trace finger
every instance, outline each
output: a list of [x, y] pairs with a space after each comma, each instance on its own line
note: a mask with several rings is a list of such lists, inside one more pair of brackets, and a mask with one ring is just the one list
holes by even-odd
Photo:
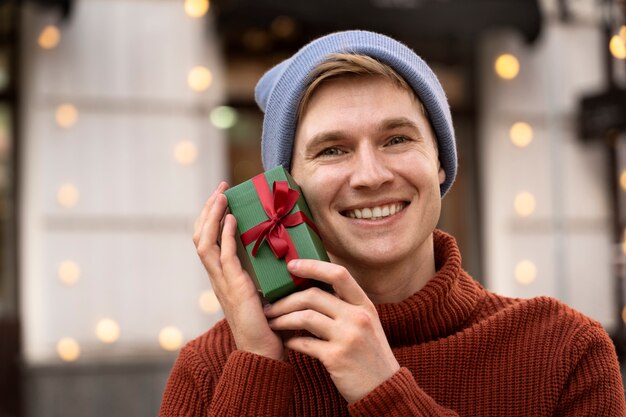
[[311, 337], [303, 336], [294, 336], [285, 341], [284, 344], [286, 348], [308, 355], [321, 361], [323, 358], [324, 352], [328, 350], [329, 342]]
[[213, 205], [216, 197], [219, 193], [223, 193], [223, 192], [230, 187], [227, 183], [222, 181], [211, 195], [206, 201], [200, 214], [196, 220], [194, 224], [194, 229], [193, 240], [196, 245], [197, 246], [202, 228], [205, 222], [209, 212]]
[[197, 250], [205, 266], [209, 272], [216, 272], [214, 268], [219, 268], [219, 257], [220, 249], [217, 243], [218, 233], [219, 235], [220, 222], [226, 209], [226, 197], [222, 194], [217, 194], [213, 205], [210, 210], [206, 220], [202, 228], [197, 246]]
[[222, 221], [226, 213], [227, 205], [227, 198], [222, 194], [216, 194], [214, 203], [209, 212], [201, 233], [201, 240], [205, 239], [212, 244], [216, 244], [221, 236], [220, 237], [222, 226]]
[[231, 273], [241, 273], [241, 265], [236, 253], [237, 249], [236, 240], [236, 218], [231, 214], [227, 214], [224, 219], [222, 232], [221, 233], [221, 254], [220, 259], [225, 272], [227, 275]]
[[297, 276], [305, 278], [310, 278], [330, 284], [333, 288], [337, 296], [351, 304], [358, 305], [363, 305], [370, 304], [370, 300], [365, 293], [345, 267], [328, 262], [311, 259], [297, 259], [289, 262], [288, 266], [289, 272]]
[[333, 295], [316, 287], [312, 287], [303, 291], [296, 292], [284, 298], [277, 301], [265, 309], [265, 313], [268, 318], [278, 317], [291, 312], [311, 309], [323, 314], [331, 318], [336, 318], [342, 309], [346, 307], [345, 302]]
[[270, 328], [275, 331], [294, 330], [305, 330], [322, 339], [329, 340], [333, 337], [334, 321], [327, 316], [313, 310], [304, 310], [302, 311], [297, 311], [277, 317], [269, 321]]

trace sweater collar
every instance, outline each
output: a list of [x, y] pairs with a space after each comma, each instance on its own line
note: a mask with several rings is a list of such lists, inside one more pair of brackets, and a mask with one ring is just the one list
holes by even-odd
[[476, 305], [483, 290], [461, 267], [461, 256], [454, 237], [436, 229], [433, 234], [434, 242], [435, 262], [438, 270], [431, 280], [420, 290], [400, 303], [376, 305], [380, 319], [389, 342], [392, 347], [406, 346], [438, 339], [449, 335], [460, 329], [469, 318]]

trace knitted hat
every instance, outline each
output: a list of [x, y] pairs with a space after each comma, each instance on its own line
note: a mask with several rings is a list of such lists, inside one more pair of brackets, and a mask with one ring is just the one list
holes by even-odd
[[319, 38], [306, 45], [290, 58], [277, 65], [264, 74], [256, 86], [255, 95], [256, 102], [265, 114], [264, 118], [262, 138], [262, 157], [264, 168], [268, 170], [276, 166], [281, 165], [289, 169], [291, 162], [297, 119], [297, 110], [303, 93], [310, 81], [308, 77], [312, 70], [319, 64], [325, 61], [329, 55], [337, 53], [351, 53], [369, 56], [391, 67], [406, 80], [425, 107], [436, 136], [439, 150], [439, 159], [446, 174], [445, 182], [440, 187], [442, 197], [448, 191], [456, 176], [457, 160], [454, 130], [448, 103], [444, 92], [435, 75], [425, 62], [410, 49], [401, 43], [387, 36], [367, 31], [354, 30], [334, 33]]

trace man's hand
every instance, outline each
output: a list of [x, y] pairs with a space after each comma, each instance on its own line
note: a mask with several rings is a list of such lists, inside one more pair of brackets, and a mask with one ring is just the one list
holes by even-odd
[[289, 263], [288, 268], [291, 273], [300, 277], [311, 278], [331, 284], [336, 294], [330, 294], [317, 288], [312, 288], [292, 294], [278, 301], [265, 311], [266, 316], [271, 319], [268, 323], [273, 330], [306, 330], [316, 337], [295, 336], [284, 342], [287, 348], [309, 355], [320, 360], [327, 370], [340, 393], [350, 403], [357, 401], [393, 375], [400, 367], [388, 343], [374, 305], [351, 275], [344, 267], [323, 261], [300, 259]]
[[[223, 192], [229, 187], [223, 181], [207, 201], [196, 223], [193, 240], [200, 258], [208, 274], [214, 291], [221, 305], [232, 332], [238, 349], [279, 360], [283, 358], [284, 352], [283, 344], [279, 336], [271, 330], [263, 313], [262, 303], [252, 280], [245, 270], [243, 270], [236, 254], [236, 220], [232, 214], [225, 215], [227, 200]], [[221, 243], [218, 239], [222, 222]]]

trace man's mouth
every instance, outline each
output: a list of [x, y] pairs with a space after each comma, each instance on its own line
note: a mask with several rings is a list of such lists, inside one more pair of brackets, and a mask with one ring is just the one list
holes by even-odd
[[359, 219], [366, 219], [375, 220], [387, 217], [395, 214], [403, 210], [408, 204], [407, 202], [401, 202], [397, 203], [383, 205], [371, 207], [367, 207], [343, 211], [341, 214], [347, 217]]

